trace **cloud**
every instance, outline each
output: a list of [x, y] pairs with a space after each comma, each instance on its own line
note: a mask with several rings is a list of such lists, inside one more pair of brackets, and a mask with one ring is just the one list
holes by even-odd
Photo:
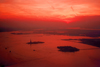
[[73, 21], [69, 23], [69, 27], [77, 27], [91, 29], [100, 29], [100, 15], [95, 15], [97, 16], [78, 16], [74, 18], [70, 19]]
[[15, 0], [0, 0], [0, 3], [4, 4], [8, 4], [15, 3]]
[[[12, 19], [0, 19], [0, 26], [1, 28], [6, 28], [7, 29], [8, 28], [8, 29], [10, 28], [10, 29], [14, 29], [14, 30], [33, 30], [33, 29], [59, 29], [59, 28], [63, 28], [66, 27], [66, 23], [64, 23], [63, 21], [60, 21], [60, 20], [53, 20], [53, 19], [52, 20], [49, 20], [49, 19], [35, 19], [35, 18], [34, 19], [23, 18], [22, 16], [21, 18], [12, 18]], [[23, 19], [22, 19], [23, 18]]]
[[3, 4], [14, 4], [27, 5], [34, 5], [38, 3], [34, 0], [0, 0], [0, 3]]
[[78, 29], [76, 28], [83, 29], [100, 29], [100, 15], [96, 16], [78, 16], [74, 18], [71, 19], [69, 19], [73, 21], [69, 23], [68, 24], [64, 22], [64, 21], [60, 19], [61, 20], [57, 19], [59, 20], [49, 19], [44, 18], [46, 19], [37, 19], [35, 16], [34, 19], [30, 19], [22, 17], [17, 18], [13, 19], [15, 18], [7, 19], [0, 19], [0, 27], [4, 28], [8, 28], [18, 30], [25, 30], [40, 29], [63, 29], [70, 28], [74, 28]]
[[[100, 3], [99, 5], [100, 0], [91, 0], [93, 1], [89, 0], [76, 0], [78, 1], [74, 0], [0, 0], [0, 10], [1, 8], [0, 13], [1, 11], [3, 16], [3, 12], [5, 16], [5, 13], [11, 13], [13, 15], [28, 16], [26, 15], [35, 16], [33, 15], [40, 17], [52, 17], [50, 18], [57, 16], [55, 17], [60, 18], [64, 19], [70, 17], [75, 17], [77, 13], [78, 16], [85, 15], [100, 15], [100, 11], [99, 7], [100, 9]], [[72, 5], [72, 9], [71, 7]]]

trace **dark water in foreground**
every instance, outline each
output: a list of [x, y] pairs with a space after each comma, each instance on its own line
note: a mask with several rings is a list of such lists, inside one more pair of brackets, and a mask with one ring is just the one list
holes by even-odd
[[[32, 34], [18, 35], [14, 35], [10, 33], [12, 32], [1, 32], [0, 35], [0, 65], [5, 65], [7, 67], [100, 67], [100, 49], [97, 47], [92, 45], [88, 45], [85, 43], [83, 43], [78, 40], [72, 40], [64, 41], [60, 39], [83, 39], [81, 38], [87, 39], [91, 39], [90, 37], [76, 36], [70, 36], [58, 35], [54, 35], [38, 34]], [[62, 52], [57, 50], [60, 50], [56, 47], [59, 46], [70, 46], [75, 47], [79, 49], [80, 49], [80, 51], [74, 52]], [[34, 44], [25, 44], [30, 41], [30, 39], [33, 41], [41, 41], [46, 43]]]

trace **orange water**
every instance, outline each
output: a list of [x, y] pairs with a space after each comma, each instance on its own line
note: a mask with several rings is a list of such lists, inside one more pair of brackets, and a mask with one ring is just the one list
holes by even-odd
[[[7, 66], [5, 67], [100, 67], [100, 49], [86, 50], [81, 50], [77, 52], [62, 52], [58, 51], [57, 46], [70, 46], [75, 47], [79, 49], [85, 49], [94, 48], [98, 48], [94, 46], [93, 46], [80, 43], [77, 42], [79, 41], [73, 41], [75, 40], [69, 41], [64, 41], [60, 39], [77, 39], [84, 38], [88, 38], [90, 37], [76, 36], [72, 36], [56, 35], [39, 34], [33, 34], [17, 35], [11, 34], [11, 32], [3, 32], [1, 33], [0, 34], [0, 64], [5, 65]], [[30, 39], [33, 41], [42, 41], [46, 43], [40, 44], [25, 44], [30, 41]], [[6, 48], [8, 49], [5, 49]], [[36, 51], [33, 51], [34, 50]], [[10, 51], [12, 52], [9, 52]]]

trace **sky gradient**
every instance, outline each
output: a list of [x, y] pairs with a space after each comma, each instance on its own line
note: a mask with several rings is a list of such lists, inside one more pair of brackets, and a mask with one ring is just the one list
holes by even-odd
[[6, 0], [0, 0], [0, 9], [1, 7], [0, 12], [0, 14], [4, 15], [8, 15], [6, 14], [11, 15], [25, 16], [29, 16], [44, 17], [55, 17], [63, 19], [76, 16], [80, 16], [84, 15], [83, 16], [87, 15], [91, 16], [92, 15], [100, 15], [100, 0], [76, 0], [78, 1], [74, 0], [8, 0], [10, 1]]
[[[100, 23], [100, 0], [0, 0], [0, 20], [2, 25], [0, 25], [1, 26], [7, 26], [7, 21], [5, 24], [4, 21], [1, 19], [7, 20], [11, 20], [11, 22], [13, 18], [14, 22], [19, 23], [17, 24], [23, 23], [20, 21], [24, 20], [23, 22], [27, 20], [26, 24], [27, 23], [36, 23], [36, 21], [39, 22], [45, 22], [43, 26], [45, 25], [48, 27], [49, 23], [54, 22], [64, 22], [64, 24], [61, 23], [61, 24], [63, 28], [63, 24], [65, 27], [65, 21], [66, 23], [73, 22], [69, 24], [69, 26], [68, 25], [67, 23], [67, 27], [83, 27], [85, 26], [81, 26], [85, 24], [86, 26], [85, 25], [86, 29], [87, 23], [92, 29], [92, 25], [94, 29], [100, 29], [98, 28], [97, 28]], [[8, 26], [13, 26], [10, 24], [8, 24]], [[15, 20], [19, 20], [18, 22]], [[48, 24], [46, 25], [46, 21]], [[94, 24], [95, 22], [95, 26], [93, 26]], [[58, 23], [57, 23], [57, 24], [61, 25]], [[9, 23], [11, 23], [10, 21]]]

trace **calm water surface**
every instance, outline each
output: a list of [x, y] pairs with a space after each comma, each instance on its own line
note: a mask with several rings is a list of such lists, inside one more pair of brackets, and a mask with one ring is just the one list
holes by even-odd
[[[72, 36], [56, 35], [39, 34], [28, 34], [18, 35], [10, 34], [13, 32], [1, 32], [0, 35], [0, 65], [5, 65], [7, 67], [100, 67], [100, 49], [91, 49], [92, 48], [99, 48], [97, 47], [85, 44], [79, 43], [77, 42], [79, 41], [73, 41], [75, 40], [69, 41], [64, 41], [60, 39], [78, 39], [85, 38], [89, 38], [91, 37], [76, 36]], [[79, 49], [80, 49], [80, 51], [74, 52], [64, 52], [58, 51], [57, 46], [70, 46], [75, 47]], [[30, 41], [30, 39], [33, 41], [42, 41], [46, 43], [40, 44], [25, 44]], [[92, 50], [81, 50], [83, 49], [90, 49]], [[5, 49], [6, 48], [8, 49]], [[12, 52], [9, 52], [10, 51]]]

